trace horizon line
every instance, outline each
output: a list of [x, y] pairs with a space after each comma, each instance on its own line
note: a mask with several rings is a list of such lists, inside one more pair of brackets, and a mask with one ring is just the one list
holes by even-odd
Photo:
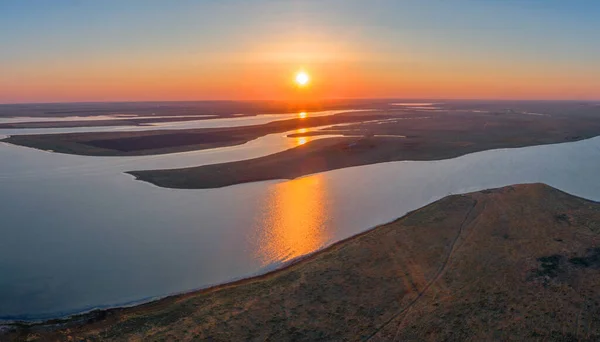
[[[418, 101], [484, 101], [507, 102], [528, 102], [532, 101], [539, 102], [600, 102], [600, 98], [596, 99], [576, 99], [570, 98], [558, 99], [536, 98], [527, 99], [523, 98], [446, 98], [424, 97], [359, 97], [355, 98], [327, 98], [303, 102], [307, 104], [315, 104], [320, 102], [337, 101], [361, 101], [369, 100], [392, 101], [400, 100], [407, 101], [413, 100]], [[94, 100], [86, 101], [49, 101], [39, 102], [35, 101], [29, 102], [0, 102], [0, 106], [9, 105], [40, 105], [63, 104], [107, 104], [112, 103], [116, 104], [123, 103], [189, 103], [200, 102], [207, 103], [211, 102], [220, 103], [224, 103], [228, 102], [235, 103], [264, 103], [268, 102], [277, 103], [298, 103], [298, 101], [290, 100], [263, 99], [257, 100], [253, 100], [231, 99], [233, 100], [217, 99], [213, 100], [209, 99], [187, 100], [135, 100], [103, 100], [98, 101]]]

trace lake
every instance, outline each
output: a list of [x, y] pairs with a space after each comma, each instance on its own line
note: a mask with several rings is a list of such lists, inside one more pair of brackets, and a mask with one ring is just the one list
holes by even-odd
[[269, 135], [243, 145], [219, 149], [155, 156], [129, 157], [89, 157], [57, 154], [0, 143], [0, 320], [30, 320], [51, 318], [97, 308], [131, 304], [229, 281], [271, 270], [290, 260], [399, 217], [408, 212], [447, 195], [518, 183], [543, 182], [572, 194], [594, 200], [600, 200], [600, 137], [578, 142], [522, 148], [485, 151], [447, 160], [423, 162], [395, 162], [356, 167], [316, 174], [290, 181], [267, 181], [206, 190], [183, 190], [165, 189], [135, 180], [124, 171], [192, 166], [257, 157], [286, 149], [305, 142], [281, 133]]

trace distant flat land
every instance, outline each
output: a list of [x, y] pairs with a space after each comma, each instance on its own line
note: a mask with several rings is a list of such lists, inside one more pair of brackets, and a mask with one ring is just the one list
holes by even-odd
[[[369, 112], [350, 112], [332, 116], [285, 120], [262, 125], [222, 128], [104, 132], [12, 136], [2, 141], [14, 144], [62, 153], [96, 156], [129, 156], [162, 154], [216, 148], [242, 144], [268, 134], [321, 126], [334, 126], [303, 135], [340, 135], [340, 138], [325, 138], [273, 155], [243, 161], [182, 169], [160, 170], [137, 170], [129, 172], [139, 179], [162, 187], [181, 188], [213, 188], [255, 181], [296, 178], [304, 175], [347, 167], [402, 160], [435, 160], [455, 157], [469, 153], [498, 148], [510, 148], [575, 141], [600, 135], [600, 104], [592, 102], [558, 101], [434, 101], [410, 105], [410, 100], [348, 100], [311, 105], [316, 109], [329, 109], [334, 106], [377, 109]], [[282, 103], [256, 102], [209, 102], [189, 103], [172, 103], [102, 104], [106, 110], [131, 106], [130, 110], [142, 112], [161, 109], [160, 113], [189, 114], [192, 108], [213, 108], [212, 113], [232, 113], [237, 109], [269, 111], [282, 108]], [[60, 106], [51, 111], [47, 109], [44, 113], [53, 115], [68, 113]]]
[[[63, 121], [63, 120], [37, 122], [5, 123], [0, 123], [0, 129], [55, 128], [111, 126], [136, 126], [154, 123], [239, 117], [240, 115], [247, 116], [254, 116], [260, 114], [273, 114], [307, 112], [330, 110], [389, 108], [388, 100], [374, 99], [364, 100], [332, 100], [313, 102], [296, 103], [292, 104], [280, 101], [192, 101], [170, 102], [145, 102], [67, 103], [29, 104], [0, 104], [0, 119], [25, 117], [42, 118], [54, 117], [58, 118], [80, 116], [82, 120]], [[85, 118], [96, 116], [121, 116], [128, 115], [131, 119], [110, 120], [85, 120]], [[180, 116], [194, 116], [190, 118], [184, 118]], [[161, 118], [148, 118], [156, 115]]]
[[[345, 137], [316, 140], [289, 150], [263, 157], [240, 161], [180, 169], [137, 171], [128, 172], [138, 179], [163, 187], [176, 188], [213, 188], [249, 182], [279, 179], [291, 179], [309, 174], [348, 167], [401, 160], [435, 160], [451, 158], [483, 150], [519, 147], [575, 141], [600, 135], [600, 107], [575, 105], [570, 111], [567, 107], [561, 112], [543, 107], [528, 109], [536, 112], [512, 110], [486, 111], [480, 110], [407, 111], [393, 110], [381, 111], [391, 116], [389, 120], [330, 127], [310, 134], [337, 134]], [[295, 138], [304, 134], [292, 134]]]
[[298, 341], [421, 341], [466, 340], [597, 341], [600, 337], [600, 204], [572, 196], [542, 184], [529, 184], [446, 197], [397, 220], [336, 244], [285, 268], [265, 275], [193, 293], [171, 297], [136, 307], [101, 311], [67, 320], [34, 325], [16, 325], [4, 327], [0, 338], [24, 340], [191, 340], [236, 341], [246, 340]]
[[303, 102], [291, 103], [280, 101], [184, 101], [154, 102], [102, 102], [80, 103], [42, 103], [20, 104], [0, 104], [0, 117], [57, 117], [111, 115], [126, 115], [148, 116], [152, 115], [169, 116], [192, 115], [215, 115], [225, 117], [240, 113], [247, 115], [287, 113], [305, 111], [313, 111], [351, 109], [366, 109], [387, 107], [389, 100], [375, 99], [361, 99], [353, 100], [323, 100], [316, 102]]
[[284, 120], [258, 125], [235, 127], [194, 129], [129, 131], [82, 133], [49, 134], [33, 135], [15, 135], [1, 141], [14, 144], [61, 153], [97, 156], [118, 156], [149, 155], [180, 152], [237, 145], [241, 144], [268, 134], [312, 127], [390, 118], [390, 114], [378, 112], [350, 112], [329, 116], [300, 118]]
[[154, 118], [150, 118], [146, 117], [142, 118], [135, 118], [135, 117], [124, 119], [90, 120], [49, 121], [36, 121], [26, 122], [0, 123], [0, 129], [25, 129], [48, 128], [62, 128], [85, 127], [118, 126], [140, 126], [159, 123], [180, 122], [211, 119], [216, 117], [204, 116], [196, 116], [194, 117], [176, 117], [170, 118], [166, 117]]

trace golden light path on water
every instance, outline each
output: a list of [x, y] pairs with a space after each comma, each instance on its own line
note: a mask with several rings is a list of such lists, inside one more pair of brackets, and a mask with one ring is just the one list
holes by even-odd
[[[299, 136], [301, 137], [291, 137], [287, 139], [288, 143], [288, 148], [293, 148], [305, 144], [310, 140], [314, 140], [314, 138], [310, 139], [310, 137], [305, 137]], [[296, 130], [293, 134], [304, 134], [308, 132], [308, 129], [304, 128], [301, 128]]]
[[[325, 220], [324, 213], [325, 189], [323, 177], [317, 174], [310, 177], [305, 177], [276, 184], [269, 194], [265, 207], [268, 208], [260, 223], [263, 227], [261, 237], [258, 242], [258, 257], [266, 264], [275, 261], [287, 261], [312, 252], [322, 247], [329, 238], [324, 229]], [[290, 148], [306, 144], [310, 139], [307, 137], [288, 138]], [[309, 132], [305, 127], [295, 130], [295, 134], [303, 134]], [[301, 112], [298, 117], [303, 118], [307, 116], [305, 112]]]
[[330, 235], [326, 230], [325, 204], [327, 195], [323, 177], [318, 174], [312, 176], [283, 182], [275, 184], [267, 197], [266, 210], [258, 224], [262, 225], [262, 232], [257, 242], [257, 256], [265, 265], [275, 261], [280, 261], [284, 262], [312, 252], [320, 248], [330, 239]]

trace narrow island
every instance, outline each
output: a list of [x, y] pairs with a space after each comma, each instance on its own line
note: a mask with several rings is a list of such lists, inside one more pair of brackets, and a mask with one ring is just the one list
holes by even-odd
[[[413, 160], [421, 161], [446, 159], [484, 150], [520, 147], [576, 141], [600, 135], [600, 123], [595, 112], [582, 114], [572, 113], [568, 115], [527, 115], [520, 113], [476, 113], [461, 111], [449, 111], [442, 113], [434, 113], [409, 116], [393, 116], [384, 121], [366, 122], [331, 127], [313, 132], [312, 135], [325, 134], [336, 134], [342, 137], [320, 139], [285, 151], [262, 157], [240, 161], [178, 169], [129, 171], [138, 180], [145, 181], [161, 187], [172, 188], [198, 189], [215, 188], [250, 182], [280, 179], [292, 179], [310, 174], [355, 166], [394, 161]], [[295, 133], [294, 137], [303, 136]]]
[[191, 293], [171, 297], [135, 307], [111, 309], [38, 324], [16, 324], [0, 327], [0, 339], [19, 340], [211, 340], [216, 341], [271, 340], [327, 341], [334, 340], [589, 340], [600, 340], [600, 296], [597, 289], [600, 284], [600, 204], [573, 196], [542, 184], [526, 184], [446, 197], [391, 222], [330, 246], [282, 269], [260, 276]]
[[201, 120], [216, 119], [212, 116], [198, 115], [199, 116], [179, 117], [156, 117], [158, 118], [146, 117], [136, 118], [135, 116], [124, 118], [109, 118], [101, 120], [71, 120], [67, 121], [63, 120], [47, 121], [34, 121], [7, 123], [0, 123], [0, 129], [27, 129], [50, 128], [65, 128], [88, 127], [124, 126], [145, 126], [154, 124], [165, 123], [181, 122]]
[[304, 128], [359, 122], [367, 120], [381, 120], [390, 118], [390, 114], [380, 111], [376, 112], [355, 112], [341, 113], [330, 116], [300, 118], [271, 122], [266, 124], [236, 127], [192, 129], [132, 131], [71, 133], [49, 134], [13, 135], [1, 141], [13, 144], [60, 153], [94, 156], [132, 156], [165, 154], [239, 145], [268, 134], [283, 132]]

